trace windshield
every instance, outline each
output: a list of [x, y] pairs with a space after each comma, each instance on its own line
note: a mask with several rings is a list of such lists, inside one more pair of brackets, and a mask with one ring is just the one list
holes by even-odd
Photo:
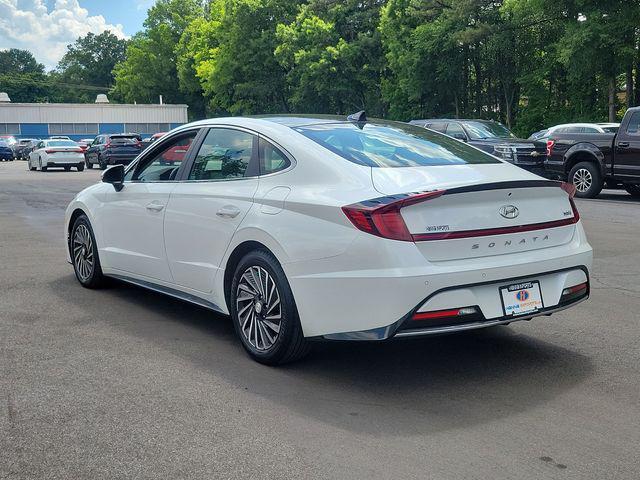
[[294, 128], [301, 134], [353, 163], [373, 167], [411, 167], [490, 163], [500, 163], [497, 159], [450, 137], [408, 124], [395, 123], [391, 124], [379, 124], [367, 123], [361, 128], [351, 123], [329, 123]]
[[468, 121], [464, 122], [464, 126], [468, 133], [471, 139], [502, 138], [517, 138], [514, 134], [503, 125], [497, 122], [484, 122]]
[[47, 146], [54, 147], [75, 147], [78, 145], [74, 142], [69, 140], [51, 140], [47, 142]]

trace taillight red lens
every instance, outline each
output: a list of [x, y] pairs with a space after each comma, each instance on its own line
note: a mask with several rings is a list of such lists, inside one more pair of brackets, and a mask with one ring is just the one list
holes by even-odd
[[444, 194], [446, 190], [438, 190], [428, 192], [406, 195], [399, 198], [391, 196], [342, 207], [343, 212], [356, 228], [370, 234], [385, 238], [403, 241], [414, 241], [413, 236], [409, 231], [400, 212], [404, 207], [439, 197]]
[[546, 145], [546, 154], [547, 156], [551, 156], [553, 151], [553, 149], [555, 142], [554, 140], [547, 140]]
[[576, 192], [576, 188], [573, 184], [565, 182], [561, 182], [561, 188], [568, 194], [570, 198], [574, 198]]

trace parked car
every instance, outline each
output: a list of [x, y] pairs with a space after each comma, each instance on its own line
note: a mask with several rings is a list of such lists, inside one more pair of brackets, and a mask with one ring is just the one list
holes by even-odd
[[85, 152], [85, 164], [90, 170], [94, 165], [98, 165], [100, 169], [104, 169], [109, 165], [121, 164], [126, 165], [130, 163], [142, 150], [141, 135], [133, 133], [125, 133], [121, 134], [105, 134], [97, 136]]
[[427, 119], [423, 120], [411, 120], [409, 123], [430, 129], [445, 134], [474, 146], [488, 153], [535, 173], [543, 173], [543, 163], [546, 151], [545, 143], [527, 140], [519, 139], [506, 127], [500, 123], [494, 121], [461, 119]]
[[49, 139], [54, 140], [71, 140], [69, 136], [59, 135], [52, 135], [54, 136], [50, 136]]
[[60, 167], [68, 171], [73, 167], [80, 171], [84, 171], [84, 156], [82, 150], [75, 141], [68, 140], [47, 139], [45, 140], [40, 140], [29, 155], [28, 166], [28, 170], [39, 170], [44, 172], [51, 168], [56, 168]]
[[607, 183], [621, 183], [632, 196], [640, 198], [640, 107], [634, 107], [627, 110], [617, 133], [602, 134], [586, 133], [553, 133], [547, 141], [547, 156], [545, 167], [549, 175], [553, 175], [561, 179], [566, 179], [576, 187], [578, 197], [592, 198], [598, 195]]
[[10, 145], [5, 141], [1, 139], [0, 140], [0, 160], [3, 161], [13, 161], [13, 151]]
[[[405, 123], [366, 120], [363, 112], [348, 118], [309, 117], [219, 118], [184, 125], [159, 140], [127, 167], [116, 165], [103, 172], [102, 182], [83, 190], [69, 204], [65, 216], [69, 260], [81, 285], [96, 289], [110, 276], [230, 315], [243, 346], [254, 359], [271, 365], [291, 361], [306, 353], [310, 339], [365, 340], [410, 337], [493, 326], [553, 313], [588, 298], [592, 254], [572, 198], [573, 186], [544, 179], [447, 136]], [[181, 161], [167, 165], [163, 156], [179, 147], [185, 151]]]
[[533, 134], [529, 137], [529, 140], [536, 140], [545, 141], [550, 136], [555, 133], [617, 133], [620, 123], [570, 123], [568, 124], [563, 124], [554, 126], [540, 131]]
[[12, 153], [12, 154], [11, 158], [6, 160], [12, 161], [15, 157], [13, 151], [14, 146], [17, 142], [14, 136], [12, 135], [0, 135], [0, 142], [4, 143], [11, 149]]
[[21, 150], [21, 160], [29, 160], [29, 156], [30, 154], [33, 150], [40, 140], [41, 139], [30, 139]]
[[21, 138], [14, 144], [12, 149], [14, 154], [14, 158], [21, 160], [25, 158], [24, 153], [26, 149], [28, 149], [34, 139], [30, 138]]
[[83, 151], [83, 152], [87, 150], [89, 146], [93, 143], [94, 139], [95, 138], [89, 138], [87, 139], [81, 139], [77, 142], [80, 147]]

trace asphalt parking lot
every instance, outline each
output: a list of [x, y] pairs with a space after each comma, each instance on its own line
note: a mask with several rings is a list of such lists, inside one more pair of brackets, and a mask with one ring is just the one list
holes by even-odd
[[98, 292], [81, 288], [65, 260], [62, 229], [64, 207], [77, 191], [99, 179], [100, 171], [28, 173], [25, 162], [0, 163], [0, 479], [17, 478], [278, 478], [568, 479], [638, 479], [640, 463], [640, 203], [623, 192], [607, 191], [598, 199], [577, 202], [595, 255], [591, 299], [568, 311], [510, 326], [455, 335], [377, 344], [322, 344], [308, 360], [281, 368], [266, 367], [249, 360], [236, 340], [229, 318], [122, 283]]

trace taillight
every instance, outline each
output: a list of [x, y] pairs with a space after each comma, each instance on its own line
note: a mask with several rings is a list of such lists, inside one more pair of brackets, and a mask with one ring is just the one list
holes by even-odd
[[385, 238], [403, 241], [414, 241], [413, 236], [409, 231], [400, 212], [404, 207], [439, 197], [444, 194], [446, 190], [437, 190], [400, 196], [390, 196], [341, 207], [343, 211], [356, 228], [370, 234]]
[[85, 151], [80, 147], [77, 148], [73, 150], [71, 151], [77, 153], [82, 153]]
[[46, 148], [45, 153], [50, 154], [58, 152], [56, 151], [58, 150], [47, 149]]
[[555, 142], [554, 140], [547, 140], [546, 145], [546, 153], [547, 157], [551, 156], [553, 151], [553, 149]]
[[458, 308], [454, 309], [444, 310], [425, 312], [417, 312], [412, 316], [412, 320], [415, 321], [430, 320], [471, 315], [478, 313], [477, 309], [474, 307], [466, 307], [462, 308]]
[[565, 182], [561, 182], [560, 187], [569, 195], [569, 201], [573, 212], [575, 223], [580, 219], [580, 216], [574, 201], [574, 197], [576, 192], [576, 188], [573, 184]]

